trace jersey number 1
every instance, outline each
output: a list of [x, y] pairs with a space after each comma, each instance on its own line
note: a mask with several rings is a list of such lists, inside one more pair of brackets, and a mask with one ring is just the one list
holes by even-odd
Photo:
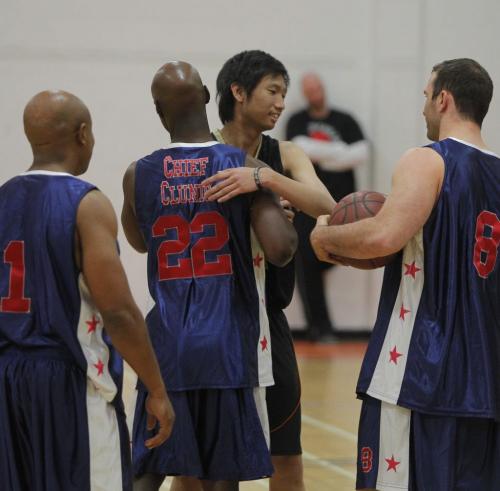
[[[500, 244], [500, 221], [495, 213], [488, 211], [483, 211], [477, 216], [475, 238], [476, 239], [473, 256], [473, 263], [479, 276], [483, 278], [487, 278], [494, 268], [496, 263], [498, 252], [498, 248]], [[487, 235], [484, 233], [488, 230]]]
[[[159, 217], [155, 222], [152, 228], [152, 236], [157, 237], [164, 236], [169, 229], [176, 229], [178, 239], [166, 240], [161, 243], [157, 251], [159, 281], [187, 278], [215, 276], [232, 274], [232, 263], [230, 254], [221, 254], [217, 256], [215, 261], [207, 262], [205, 255], [206, 251], [218, 251], [229, 241], [229, 231], [225, 219], [217, 211], [198, 213], [190, 223], [179, 215], [168, 215]], [[168, 265], [168, 256], [183, 253], [191, 243], [191, 234], [204, 232], [204, 226], [213, 226], [215, 235], [197, 238], [191, 248], [191, 258], [179, 258], [175, 264]]]
[[8, 297], [2, 297], [0, 303], [0, 309], [2, 312], [15, 313], [29, 313], [31, 300], [24, 297], [25, 275], [24, 241], [10, 241], [8, 245], [5, 249], [3, 258], [4, 262], [10, 264], [9, 289]]

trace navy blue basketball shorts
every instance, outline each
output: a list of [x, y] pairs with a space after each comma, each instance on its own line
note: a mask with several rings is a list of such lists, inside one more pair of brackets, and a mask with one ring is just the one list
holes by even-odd
[[241, 388], [237, 389], [205, 389], [186, 391], [170, 391], [169, 396], [176, 414], [176, 418], [172, 433], [169, 439], [159, 447], [148, 451], [143, 442], [155, 432], [147, 432], [145, 405], [147, 392], [138, 390], [133, 429], [133, 458], [134, 474], [137, 478], [146, 473], [187, 476], [205, 480], [217, 481], [221, 480], [240, 481], [258, 479], [270, 476], [273, 470], [270, 458], [268, 439], [269, 435], [265, 402], [265, 388]]
[[500, 423], [491, 419], [441, 416], [423, 414], [367, 397], [363, 400], [359, 427], [356, 489], [373, 488], [379, 490], [446, 491], [485, 491], [498, 489], [500, 478]]
[[39, 354], [19, 352], [14, 355], [2, 353], [0, 357], [0, 488], [11, 491], [120, 491], [132, 489], [130, 454], [124, 410], [121, 404], [116, 407], [104, 399], [97, 391], [81, 369], [59, 352], [55, 352]]

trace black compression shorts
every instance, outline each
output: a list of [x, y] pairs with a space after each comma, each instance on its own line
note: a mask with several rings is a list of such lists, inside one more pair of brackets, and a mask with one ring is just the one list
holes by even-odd
[[285, 455], [298, 455], [302, 453], [300, 437], [301, 430], [300, 381], [297, 363], [292, 338], [286, 317], [281, 310], [268, 309], [268, 313], [270, 325], [272, 354], [273, 370], [275, 385], [267, 388], [266, 399], [269, 419], [271, 443], [271, 454], [276, 456]]

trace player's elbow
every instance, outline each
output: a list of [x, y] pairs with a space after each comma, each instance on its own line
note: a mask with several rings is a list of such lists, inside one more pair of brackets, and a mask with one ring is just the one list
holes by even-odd
[[298, 242], [298, 238], [294, 229], [287, 236], [282, 238], [280, 241], [273, 244], [265, 250], [266, 260], [275, 266], [282, 267], [286, 266], [293, 258], [297, 248]]
[[143, 238], [137, 230], [131, 230], [124, 226], [123, 228], [124, 230], [125, 236], [128, 242], [132, 247], [135, 250], [140, 253], [145, 253], [148, 251], [147, 247]]
[[366, 245], [366, 249], [370, 251], [370, 257], [381, 257], [393, 254], [401, 250], [404, 245], [401, 235], [390, 231], [382, 228], [370, 236], [366, 237], [367, 244]]
[[106, 330], [112, 339], [118, 336], [126, 336], [128, 331], [131, 329], [135, 329], [140, 324], [142, 319], [138, 310], [138, 309], [131, 305], [117, 308], [101, 309], [100, 312], [102, 316]]
[[144, 242], [140, 241], [133, 242], [129, 240], [130, 245], [138, 252], [142, 254], [148, 252], [148, 250]]

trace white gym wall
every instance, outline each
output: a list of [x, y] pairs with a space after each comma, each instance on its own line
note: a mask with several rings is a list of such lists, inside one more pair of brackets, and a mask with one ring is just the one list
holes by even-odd
[[[156, 69], [167, 60], [181, 59], [195, 64], [213, 95], [217, 72], [228, 57], [243, 49], [264, 49], [285, 63], [292, 78], [285, 114], [273, 134], [281, 138], [288, 115], [302, 105], [298, 83], [301, 73], [314, 69], [325, 80], [331, 104], [349, 111], [357, 118], [373, 147], [373, 164], [359, 170], [359, 186], [388, 192], [392, 169], [398, 157], [406, 148], [427, 143], [421, 110], [423, 102], [422, 91], [434, 63], [453, 57], [474, 57], [485, 66], [495, 82], [500, 81], [500, 59], [497, 52], [500, 5], [496, 0], [363, 0], [260, 0], [241, 2], [224, 0], [198, 1], [157, 1], [106, 0], [95, 2], [0, 0], [0, 183], [25, 169], [30, 165], [31, 153], [22, 131], [22, 111], [28, 99], [38, 91], [48, 88], [62, 88], [75, 93], [87, 103], [93, 116], [96, 144], [91, 168], [85, 177], [99, 186], [111, 199], [118, 214], [122, 203], [121, 184], [122, 173], [130, 162], [167, 143], [168, 139], [156, 116], [149, 92], [150, 81]], [[326, 274], [327, 292], [335, 324], [347, 330], [371, 326], [376, 311], [381, 272], [365, 273], [346, 268], [336, 268]], [[122, 255], [136, 299], [145, 311], [150, 305], [146, 283], [144, 258], [133, 252], [120, 233]], [[497, 93], [484, 126], [486, 139], [493, 151], [500, 152], [500, 108]], [[300, 308], [296, 299], [288, 311], [290, 323], [298, 327], [303, 322]], [[219, 126], [214, 97], [208, 107], [210, 123], [214, 128]]]

